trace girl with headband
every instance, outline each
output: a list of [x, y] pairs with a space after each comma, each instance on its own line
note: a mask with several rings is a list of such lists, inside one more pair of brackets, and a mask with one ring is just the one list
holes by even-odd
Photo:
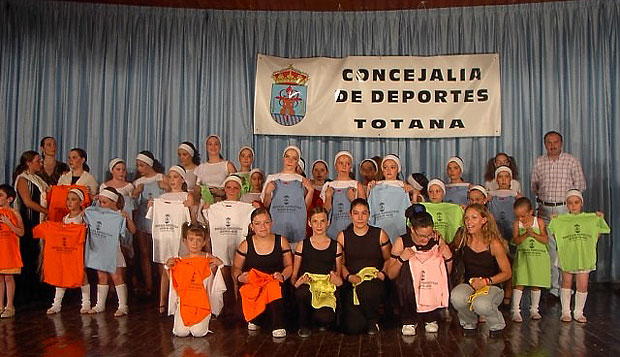
[[451, 202], [459, 205], [466, 206], [468, 202], [467, 195], [471, 184], [464, 181], [462, 177], [464, 170], [464, 164], [462, 158], [455, 156], [448, 159], [446, 166], [446, 170], [449, 180], [446, 186], [444, 201], [447, 202]]
[[334, 164], [337, 174], [336, 180], [325, 183], [321, 192], [321, 199], [323, 200], [325, 209], [329, 212], [329, 216], [327, 234], [331, 239], [336, 239], [339, 232], [343, 231], [352, 222], [349, 214], [351, 201], [357, 198], [366, 198], [366, 192], [361, 183], [352, 179], [350, 175], [353, 165], [353, 157], [351, 153], [347, 151], [340, 151], [335, 155]]
[[307, 207], [311, 206], [314, 188], [311, 182], [295, 172], [298, 165], [301, 152], [297, 146], [288, 146], [283, 152], [283, 168], [281, 172], [276, 174], [272, 174], [267, 177], [261, 197], [261, 199], [266, 207], [268, 207], [273, 218], [273, 232], [286, 237], [292, 246], [306, 237], [306, 227]]
[[[144, 290], [147, 297], [151, 296], [153, 290], [152, 267], [152, 240], [151, 236], [152, 222], [145, 217], [148, 209], [148, 202], [157, 197], [164, 192], [164, 182], [163, 167], [150, 151], [141, 151], [136, 158], [137, 177], [133, 183], [134, 187], [131, 196], [135, 201], [136, 205], [136, 223], [138, 231], [134, 244], [137, 245], [139, 268], [144, 281]], [[139, 291], [137, 287], [134, 287], [137, 293]]]
[[493, 157], [488, 160], [487, 167], [484, 176], [485, 181], [484, 186], [489, 191], [497, 190], [498, 186], [495, 177], [495, 172], [498, 167], [502, 166], [506, 166], [510, 168], [512, 172], [513, 177], [510, 183], [510, 189], [517, 192], [521, 192], [521, 185], [518, 179], [519, 174], [515, 159], [507, 154], [502, 152]]
[[121, 241], [125, 239], [127, 231], [133, 235], [136, 231], [136, 226], [128, 213], [122, 210], [124, 206], [124, 200], [122, 195], [112, 187], [107, 187], [98, 194], [99, 205], [89, 207], [84, 210], [84, 219], [88, 226], [88, 232], [86, 245], [85, 262], [86, 267], [96, 270], [98, 279], [96, 305], [88, 312], [92, 315], [106, 311], [105, 305], [109, 288], [108, 278], [111, 278], [116, 290], [118, 301], [118, 308], [114, 315], [116, 317], [127, 315], [128, 311], [127, 299], [128, 295], [127, 286], [124, 281], [123, 275], [126, 264], [120, 247]]
[[[73, 273], [82, 274], [81, 289], [81, 293], [82, 299], [80, 311], [81, 314], [86, 314], [91, 310], [90, 299], [90, 286], [84, 264], [84, 246], [86, 230], [84, 226], [82, 203], [85, 199], [85, 193], [78, 188], [72, 188], [67, 195], [66, 204], [69, 213], [62, 218], [62, 226], [52, 223], [43, 224], [37, 227], [37, 236], [46, 239], [51, 236], [61, 236], [63, 241], [63, 247], [69, 244], [69, 248], [72, 248], [69, 238], [80, 246], [74, 250], [80, 254], [74, 258], [81, 260], [79, 261], [83, 271]], [[48, 315], [59, 313], [61, 310], [62, 302], [67, 288], [57, 286], [55, 289], [55, 294], [52, 306], [47, 311]], [[46, 260], [51, 259], [48, 253], [54, 254], [54, 251], [51, 249], [44, 252], [43, 261], [44, 266], [47, 264]], [[52, 263], [57, 263], [60, 258], [55, 258]], [[62, 271], [70, 270], [70, 267], [65, 268], [63, 267]], [[70, 262], [72, 267], [76, 265], [75, 262]], [[45, 242], [47, 246], [51, 242]], [[60, 267], [51, 267], [57, 269]]]
[[[329, 180], [328, 175], [328, 166], [327, 162], [321, 159], [318, 159], [313, 162], [311, 169], [312, 178], [310, 181], [313, 186], [313, 195], [312, 202], [308, 208], [307, 215], [316, 207], [323, 207], [324, 202], [321, 196], [321, 192], [327, 180]], [[312, 234], [312, 228], [308, 225], [306, 227], [306, 237], [310, 237]]]
[[557, 244], [558, 256], [558, 265], [562, 272], [562, 280], [560, 294], [562, 312], [560, 321], [571, 322], [571, 313], [570, 309], [573, 280], [575, 280], [576, 287], [574, 308], [572, 312], [572, 318], [580, 323], [588, 322], [583, 312], [588, 292], [589, 272], [596, 270], [597, 256], [597, 244], [600, 234], [610, 234], [610, 228], [605, 220], [602, 212], [588, 213], [583, 212], [583, 196], [579, 190], [574, 189], [567, 191], [565, 200], [569, 212], [555, 217], [549, 222], [548, 231], [553, 234]]
[[164, 178], [169, 191], [158, 196], [148, 203], [149, 208], [145, 218], [152, 220], [153, 262], [157, 264], [160, 278], [159, 313], [165, 315], [169, 288], [169, 277], [164, 265], [170, 257], [176, 257], [183, 253], [185, 246], [181, 244], [181, 228], [185, 223], [194, 221], [192, 213], [195, 205], [194, 196], [187, 192], [186, 173], [182, 167], [176, 165], [171, 167]]
[[194, 171], [194, 173], [197, 177], [197, 184], [200, 185], [209, 190], [215, 201], [220, 201], [225, 195], [223, 188], [223, 180], [230, 174], [236, 172], [236, 169], [232, 162], [226, 160], [222, 157], [221, 152], [222, 143], [220, 137], [216, 135], [211, 135], [207, 137], [205, 144], [207, 153], [207, 161], [200, 164]]
[[261, 169], [255, 168], [250, 171], [249, 175], [249, 180], [251, 188], [249, 192], [242, 194], [240, 201], [253, 204], [257, 208], [263, 206], [262, 202], [260, 197], [262, 192], [265, 179], [265, 174]]
[[[193, 171], [199, 166], [201, 162], [200, 155], [194, 144], [188, 141], [183, 141], [179, 146], [177, 150], [179, 165], [185, 169], [186, 173], [186, 181], [189, 193], [193, 191], [196, 184], [197, 178]], [[198, 196], [196, 194], [196, 199]]]
[[370, 208], [370, 224], [382, 228], [388, 235], [391, 242], [395, 241], [399, 236], [406, 233], [406, 222], [404, 214], [405, 210], [411, 205], [409, 194], [412, 190], [411, 186], [398, 179], [398, 175], [401, 171], [401, 165], [400, 160], [397, 155], [389, 154], [383, 158], [381, 166], [383, 175], [385, 179], [381, 181], [372, 181], [369, 185], [368, 203]]
[[429, 181], [428, 186], [429, 202], [420, 203], [425, 206], [426, 210], [433, 218], [435, 230], [439, 232], [441, 237], [449, 244], [453, 241], [455, 235], [462, 224], [462, 219], [464, 211], [462, 207], [456, 204], [448, 202], [443, 202], [446, 189], [444, 182], [439, 179], [433, 179]]

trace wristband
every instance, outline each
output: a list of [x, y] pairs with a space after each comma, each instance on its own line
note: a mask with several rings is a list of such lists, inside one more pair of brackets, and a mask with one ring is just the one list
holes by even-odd
[[404, 264], [405, 262], [405, 260], [400, 256], [398, 256], [397, 259], [401, 264]]
[[348, 276], [345, 277], [345, 279], [348, 283], [349, 281], [350, 283], [349, 278], [351, 275], [350, 273], [346, 275]]
[[493, 283], [493, 281], [491, 277], [489, 277], [488, 279], [487, 277], [488, 283], [487, 285], [492, 285]]

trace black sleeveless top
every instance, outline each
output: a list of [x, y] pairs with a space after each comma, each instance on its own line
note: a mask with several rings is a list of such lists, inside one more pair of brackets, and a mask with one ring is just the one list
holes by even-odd
[[276, 234], [274, 241], [274, 246], [271, 253], [266, 255], [260, 255], [256, 252], [253, 241], [253, 237], [246, 238], [247, 246], [247, 252], [242, 271], [245, 272], [251, 270], [252, 268], [264, 273], [272, 274], [276, 272], [280, 272], [284, 269], [283, 260], [283, 253], [281, 245], [281, 236]]
[[463, 248], [463, 261], [465, 269], [465, 282], [468, 282], [470, 278], [478, 277], [487, 278], [496, 275], [499, 271], [499, 267], [495, 258], [488, 249], [481, 252], [475, 252], [466, 244]]
[[369, 225], [367, 233], [363, 236], [359, 236], [355, 233], [352, 224], [343, 232], [344, 236], [344, 250], [345, 264], [350, 274], [355, 274], [365, 267], [375, 267], [379, 270], [383, 269], [384, 261], [381, 249], [380, 235], [381, 229]]
[[336, 271], [335, 263], [337, 255], [337, 241], [330, 239], [330, 244], [326, 249], [320, 250], [315, 248], [311, 243], [310, 238], [307, 238], [299, 244], [303, 245], [301, 256], [302, 256], [302, 260], [299, 273], [299, 277], [307, 272], [317, 274], [328, 274], [332, 271]]

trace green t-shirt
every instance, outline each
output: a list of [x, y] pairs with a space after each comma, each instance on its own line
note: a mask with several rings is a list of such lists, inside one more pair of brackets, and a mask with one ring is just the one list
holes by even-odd
[[249, 177], [250, 172], [237, 172], [239, 173], [234, 174], [238, 176], [242, 179], [241, 195], [251, 192], [252, 186], [251, 188], [250, 175]]
[[604, 219], [593, 213], [567, 214], [569, 213], [558, 216], [550, 221], [548, 228], [555, 237], [557, 245], [559, 261], [559, 266], [562, 270], [567, 272], [584, 271], [596, 270], [597, 253], [596, 249], [598, 238], [601, 233], [610, 233], [610, 228]]
[[[529, 236], [520, 244], [516, 245], [516, 252], [513, 264], [513, 285], [540, 287], [545, 288], [550, 288], [550, 258], [547, 244], [543, 244], [534, 237]], [[520, 225], [519, 230], [519, 235], [526, 233], [526, 228]], [[533, 230], [536, 234], [540, 234], [540, 228], [534, 225]]]
[[458, 228], [462, 226], [462, 222], [464, 211], [459, 205], [446, 202], [436, 203], [424, 202], [420, 204], [425, 206], [428, 213], [433, 217], [434, 225], [434, 229], [437, 230], [448, 244], [452, 242], [456, 233]]

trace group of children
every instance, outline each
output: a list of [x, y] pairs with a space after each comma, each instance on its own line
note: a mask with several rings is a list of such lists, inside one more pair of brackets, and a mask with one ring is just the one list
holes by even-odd
[[[352, 201], [363, 199], [369, 209], [367, 223], [383, 231], [399, 263], [413, 256], [444, 257], [441, 264], [447, 264], [455, 249], [453, 241], [460, 230], [468, 230], [464, 217], [468, 205], [484, 205], [493, 216], [512, 264], [512, 279], [503, 285], [508, 294], [512, 290], [512, 321], [521, 322], [520, 302], [525, 287], [531, 290], [530, 319], [541, 319], [538, 307], [542, 289], [550, 286], [550, 264], [558, 264], [562, 271], [562, 321], [586, 322], [583, 310], [586, 299], [589, 273], [596, 268], [596, 244], [599, 234], [610, 231], [601, 213], [583, 213], [583, 196], [577, 189], [566, 193], [569, 214], [556, 216], [547, 227], [542, 219], [535, 217], [531, 201], [521, 195], [513, 159], [503, 153], [494, 157], [494, 177], [482, 186], [463, 181], [464, 163], [459, 157], [451, 157], [446, 164], [448, 183], [437, 178], [430, 180], [418, 173], [402, 178], [400, 158], [395, 155], [363, 160], [359, 165], [360, 181], [354, 179], [354, 157], [348, 150], [337, 153], [333, 162], [336, 173], [334, 180], [328, 180], [329, 164], [321, 159], [311, 165], [312, 180], [305, 178], [305, 165], [298, 147], [289, 145], [282, 154], [282, 171], [266, 177], [260, 169], [253, 168], [254, 152], [249, 146], [239, 151], [240, 172], [221, 156], [221, 139], [214, 134], [206, 139], [207, 161], [203, 163], [193, 143], [185, 142], [178, 146], [179, 165], [171, 166], [166, 173], [150, 151], [140, 152], [136, 158], [138, 178], [132, 182], [127, 181], [127, 165], [118, 157], [109, 162], [109, 179], [98, 188], [93, 177], [87, 174], [86, 155], [80, 148], [69, 151], [69, 171], [61, 176], [57, 185], [48, 186], [39, 204], [47, 207], [47, 220], [32, 228], [32, 237], [43, 239], [42, 279], [57, 289], [48, 314], [60, 313], [65, 289], [81, 287], [82, 295], [81, 313], [103, 313], [111, 279], [118, 298], [117, 317], [128, 314], [128, 290], [124, 275], [128, 259], [141, 271], [142, 281], [133, 280], [134, 286], [141, 285], [149, 296], [153, 292], [152, 263], [156, 263], [160, 278], [159, 313], [175, 315], [174, 334], [180, 336], [207, 334], [210, 316], [226, 309], [224, 295], [237, 299], [248, 295], [248, 274], [235, 271], [233, 264], [241, 248], [249, 250], [246, 237], [263, 234], [281, 236], [290, 248], [280, 247], [283, 253], [294, 250], [289, 273], [281, 269], [270, 275], [282, 284], [291, 274], [296, 288], [314, 279], [324, 281], [325, 285], [309, 284], [333, 293], [339, 285], [352, 283], [351, 272], [341, 272], [341, 257], [334, 266], [326, 266], [322, 275], [305, 274], [309, 258], [300, 259], [309, 249], [306, 243], [312, 238], [311, 247], [324, 247], [341, 256], [344, 247], [335, 241], [341, 233], [355, 225]], [[2, 318], [14, 316], [15, 274], [19, 274], [22, 264], [18, 237], [24, 235], [25, 228], [19, 212], [11, 206], [19, 196], [13, 186], [0, 185], [0, 309]], [[402, 300], [422, 308], [427, 293], [412, 262], [411, 273], [416, 301]], [[269, 209], [269, 232], [258, 233], [252, 220], [256, 209]], [[372, 272], [371, 280], [383, 274], [383, 278], [397, 279], [401, 271], [388, 263]], [[92, 305], [86, 269], [97, 271], [96, 304]], [[557, 240], [559, 262], [550, 262], [548, 240]], [[308, 336], [310, 315], [302, 309], [300, 335]], [[313, 302], [326, 291], [303, 291], [299, 297]], [[572, 317], [570, 307], [573, 278], [577, 286]], [[436, 318], [428, 321], [427, 331], [437, 332]], [[413, 323], [403, 323], [403, 334], [411, 334]], [[324, 217], [312, 210], [323, 208]], [[287, 333], [274, 330], [275, 338]], [[447, 287], [449, 269], [444, 270], [445, 278]], [[252, 279], [260, 280], [266, 277], [252, 275]]]

